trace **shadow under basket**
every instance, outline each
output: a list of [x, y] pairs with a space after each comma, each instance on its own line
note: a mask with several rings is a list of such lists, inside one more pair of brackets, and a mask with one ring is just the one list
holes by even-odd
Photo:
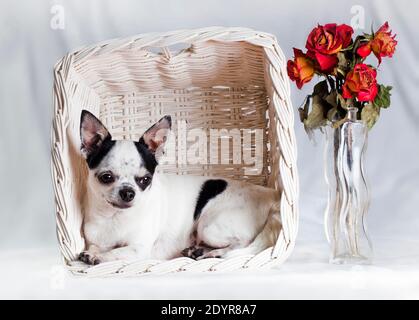
[[[290, 99], [290, 89], [285, 67], [285, 58], [274, 36], [244, 28], [213, 27], [202, 29], [155, 33], [108, 41], [80, 49], [63, 57], [55, 66], [54, 99], [54, 113], [52, 133], [52, 171], [55, 196], [58, 241], [65, 264], [73, 274], [96, 276], [132, 276], [144, 274], [195, 271], [226, 271], [276, 266], [285, 261], [294, 247], [298, 223], [298, 180], [293, 111]], [[174, 159], [159, 166], [160, 171], [181, 175], [188, 174], [233, 178], [275, 188], [281, 192], [280, 212], [283, 227], [275, 245], [256, 255], [248, 255], [225, 259], [214, 258], [197, 261], [187, 258], [178, 258], [167, 261], [117, 261], [89, 266], [77, 260], [79, 253], [85, 249], [82, 225], [84, 196], [86, 192], [87, 167], [80, 153], [79, 122], [82, 109], [89, 110], [105, 124], [115, 139], [137, 140], [147, 128], [167, 114], [171, 115], [175, 134]], [[177, 134], [181, 125], [189, 131], [198, 128], [207, 134], [209, 148], [205, 146], [204, 155], [220, 161], [192, 164], [185, 159], [190, 142]], [[245, 148], [237, 149], [226, 133], [239, 132], [239, 142], [243, 142], [245, 132], [251, 133]], [[227, 129], [218, 140], [211, 140], [210, 132], [215, 129]], [[262, 156], [252, 164], [247, 160], [257, 153]]]

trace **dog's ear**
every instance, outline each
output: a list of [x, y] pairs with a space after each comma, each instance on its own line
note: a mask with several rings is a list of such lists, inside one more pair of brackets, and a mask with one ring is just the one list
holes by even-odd
[[93, 114], [86, 110], [82, 110], [80, 122], [81, 152], [86, 159], [91, 153], [99, 148], [105, 139], [111, 139], [111, 135], [106, 128], [101, 122], [100, 120], [96, 118]]
[[157, 161], [164, 152], [164, 147], [171, 130], [172, 121], [171, 120], [171, 116], [167, 115], [162, 118], [145, 132], [141, 138], [139, 142], [145, 145], [155, 156]]

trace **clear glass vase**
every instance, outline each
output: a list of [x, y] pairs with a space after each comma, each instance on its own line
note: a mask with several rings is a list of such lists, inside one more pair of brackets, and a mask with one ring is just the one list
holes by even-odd
[[357, 108], [350, 108], [345, 122], [336, 129], [329, 125], [326, 129], [325, 164], [325, 175], [329, 190], [328, 203], [325, 215], [325, 225], [327, 237], [331, 248], [330, 262], [338, 264], [370, 264], [372, 257], [372, 246], [367, 231], [365, 220], [370, 201], [370, 196], [363, 165], [364, 157], [367, 145], [368, 129], [364, 122], [357, 120]]

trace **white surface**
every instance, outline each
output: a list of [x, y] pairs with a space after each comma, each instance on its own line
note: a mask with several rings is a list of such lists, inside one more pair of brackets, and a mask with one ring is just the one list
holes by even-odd
[[[418, 297], [417, 279], [419, 272], [419, 214], [418, 210], [419, 178], [419, 107], [417, 99], [419, 73], [418, 64], [419, 3], [411, 0], [339, 1], [326, 0], [306, 1], [249, 0], [213, 1], [180, 0], [176, 1], [152, 0], [148, 1], [128, 0], [21, 1], [1, 0], [0, 5], [0, 225], [0, 297], [108, 297], [125, 295], [132, 298], [207, 297], [231, 298], [235, 297], [286, 298], [350, 297], [354, 298], [393, 297], [399, 298]], [[367, 171], [372, 187], [372, 203], [368, 222], [377, 252], [377, 265], [355, 272], [326, 264], [327, 249], [323, 235], [322, 219], [327, 191], [323, 177], [321, 142], [316, 148], [308, 140], [295, 112], [298, 145], [301, 194], [300, 206], [301, 222], [296, 252], [280, 271], [261, 276], [226, 275], [222, 276], [164, 277], [159, 280], [148, 278], [132, 280], [68, 280], [64, 290], [50, 290], [50, 267], [56, 263], [55, 255], [45, 251], [24, 253], [28, 248], [51, 247], [56, 244], [53, 194], [50, 177], [49, 138], [52, 109], [52, 69], [55, 62], [67, 52], [83, 45], [139, 33], [216, 25], [250, 27], [275, 34], [286, 55], [291, 58], [293, 46], [302, 48], [313, 25], [330, 22], [350, 23], [352, 5], [362, 5], [365, 10], [367, 30], [373, 20], [377, 28], [387, 19], [398, 35], [399, 44], [394, 59], [384, 60], [379, 73], [379, 81], [394, 86], [391, 109], [385, 110], [370, 136], [367, 158]], [[51, 8], [55, 4], [62, 5], [65, 11], [65, 30], [50, 29]], [[295, 110], [315, 82], [298, 91], [293, 84], [292, 94]], [[351, 288], [352, 280], [359, 284], [362, 288]]]
[[404, 251], [396, 251], [392, 241], [381, 239], [380, 243], [384, 245], [386, 253], [382, 253], [372, 266], [340, 266], [327, 264], [327, 250], [324, 246], [313, 244], [300, 244], [288, 262], [279, 270], [256, 272], [215, 274], [171, 275], [149, 276], [137, 278], [120, 278], [106, 279], [74, 277], [68, 274], [60, 263], [57, 251], [52, 249], [22, 251], [3, 254], [0, 259], [0, 298], [49, 299], [203, 299], [419, 299], [419, 255], [412, 255], [410, 251], [418, 246], [419, 242], [405, 241], [398, 246], [403, 245]]

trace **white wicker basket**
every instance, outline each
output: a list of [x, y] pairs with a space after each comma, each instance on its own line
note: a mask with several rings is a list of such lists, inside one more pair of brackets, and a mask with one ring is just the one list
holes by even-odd
[[[298, 179], [296, 161], [296, 145], [293, 126], [294, 121], [288, 80], [285, 68], [285, 59], [274, 36], [244, 28], [211, 27], [203, 29], [146, 34], [124, 39], [112, 40], [78, 50], [65, 56], [55, 67], [54, 102], [55, 106], [52, 133], [52, 170], [56, 204], [57, 234], [62, 255], [67, 266], [73, 273], [95, 276], [124, 275], [139, 275], [152, 272], [159, 273], [186, 271], [221, 271], [258, 268], [281, 264], [288, 257], [294, 246], [298, 224]], [[81, 228], [83, 217], [83, 199], [87, 169], [79, 150], [79, 122], [81, 109], [87, 109], [99, 117], [109, 129], [115, 139], [138, 139], [142, 132], [163, 115], [170, 114], [173, 120], [186, 120], [190, 128], [215, 128], [264, 129], [263, 141], [254, 141], [252, 145], [263, 143], [263, 170], [257, 175], [244, 175], [243, 166], [230, 164], [214, 165], [164, 165], [162, 170], [179, 174], [213, 175], [248, 180], [258, 184], [271, 186], [282, 191], [280, 208], [283, 227], [275, 246], [259, 254], [229, 259], [206, 259], [198, 261], [187, 258], [180, 258], [169, 261], [116, 261], [90, 266], [76, 260], [85, 245]], [[169, 51], [180, 44], [188, 46], [176, 53]]]

